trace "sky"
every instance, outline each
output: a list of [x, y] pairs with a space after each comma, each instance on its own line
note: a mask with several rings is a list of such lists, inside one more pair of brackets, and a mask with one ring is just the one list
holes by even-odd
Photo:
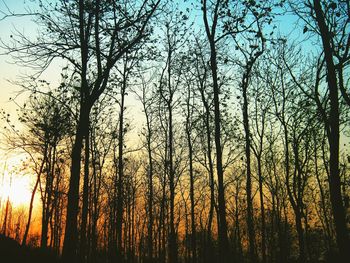
[[[13, 113], [13, 103], [9, 102], [9, 98], [13, 98], [19, 89], [17, 86], [10, 83], [20, 76], [27, 75], [33, 71], [29, 68], [19, 67], [9, 55], [4, 54], [5, 50], [0, 45], [0, 65], [1, 69], [0, 76], [0, 86], [1, 90], [0, 99], [0, 109], [4, 106], [11, 109]], [[8, 17], [1, 20], [5, 15], [0, 14], [0, 39], [5, 43], [9, 43], [11, 39], [11, 35], [15, 34], [16, 30], [23, 33], [28, 36], [35, 37], [38, 33], [38, 29], [35, 23], [31, 21], [31, 16]], [[31, 5], [33, 1], [25, 0], [0, 0], [0, 11], [8, 12], [9, 11], [19, 13], [25, 13], [26, 6]], [[62, 66], [56, 63], [46, 71], [42, 77], [46, 79], [50, 79], [54, 84], [58, 84], [60, 80], [60, 72], [59, 67]]]
[[[28, 195], [33, 184], [33, 180], [24, 179], [32, 175], [9, 176], [14, 167], [18, 166], [23, 156], [15, 152], [9, 154], [3, 150], [4, 146], [0, 144], [0, 194], [11, 196], [17, 202], [25, 202], [22, 200], [29, 200]], [[0, 48], [0, 109], [5, 109], [14, 119], [16, 114], [16, 105], [10, 99], [16, 95], [19, 89], [16, 85], [10, 82], [16, 80], [19, 76], [29, 74], [32, 70], [28, 68], [19, 67], [9, 55], [4, 54], [4, 49]], [[37, 34], [37, 27], [28, 16], [16, 17], [10, 17], [3, 19], [3, 13], [0, 13], [0, 40], [6, 43], [8, 43], [15, 29], [33, 37]], [[303, 37], [300, 30], [296, 30], [296, 18], [292, 16], [287, 16], [280, 20], [280, 30], [292, 38], [299, 39]], [[11, 10], [18, 13], [24, 13], [26, 5], [33, 5], [33, 1], [27, 0], [0, 0], [0, 12]], [[58, 85], [61, 79], [61, 68], [65, 66], [62, 62], [57, 61], [47, 69], [41, 77], [50, 82], [53, 86]], [[138, 118], [142, 118], [141, 112], [137, 109], [136, 102], [130, 97], [134, 95], [130, 95], [126, 100], [131, 101], [130, 107], [128, 117], [133, 121]], [[21, 105], [26, 99], [26, 95], [22, 95], [15, 100]], [[1, 128], [4, 124], [0, 122]], [[1, 175], [5, 178], [1, 180]]]
[[[20, 172], [21, 163], [25, 156], [15, 151], [7, 151], [3, 140], [0, 144], [0, 205], [4, 206], [8, 196], [15, 207], [27, 206], [31, 195], [31, 190], [33, 187], [33, 175]], [[19, 90], [17, 86], [11, 83], [16, 80], [18, 76], [29, 74], [31, 70], [17, 66], [11, 56], [4, 54], [4, 50], [0, 45], [0, 110], [5, 110], [7, 115], [9, 113], [13, 121], [16, 116], [16, 104], [9, 99], [15, 97]], [[7, 44], [15, 29], [25, 33], [35, 35], [36, 31], [35, 24], [31, 21], [29, 17], [19, 17], [2, 19], [4, 14], [0, 13], [0, 40]], [[0, 12], [9, 10], [21, 13], [25, 11], [24, 6], [31, 2], [27, 0], [0, 0]], [[15, 100], [21, 105], [27, 96], [20, 96]], [[4, 121], [0, 120], [0, 128], [3, 132]], [[54, 75], [52, 70], [51, 75]]]
[[[15, 114], [16, 107], [14, 103], [9, 100], [9, 98], [13, 98], [17, 93], [20, 88], [10, 83], [10, 82], [15, 80], [19, 76], [28, 74], [32, 71], [28, 68], [20, 67], [15, 64], [13, 59], [8, 55], [2, 55], [5, 51], [0, 47], [0, 87], [1, 91], [0, 98], [0, 109], [6, 109], [11, 115]], [[32, 22], [30, 17], [26, 16], [20, 17], [11, 17], [1, 20], [4, 14], [0, 14], [0, 40], [8, 43], [15, 29], [25, 33], [27, 35], [31, 35], [35, 36], [37, 33], [37, 26]], [[0, 0], [0, 11], [9, 10], [20, 13], [25, 13], [25, 6], [33, 5], [33, 1], [27, 0]], [[296, 18], [290, 15], [279, 20], [281, 30], [292, 38], [300, 38], [300, 31], [298, 32], [295, 28]], [[58, 62], [56, 62], [43, 74], [42, 79], [48, 79], [52, 85], [58, 85], [60, 81], [60, 69], [65, 66]], [[21, 104], [25, 99], [25, 95], [16, 100]]]
[[[2, 205], [5, 205], [4, 201], [9, 195], [11, 200], [18, 205], [21, 203], [27, 205], [30, 199], [30, 192], [34, 184], [35, 176], [28, 174], [18, 173], [14, 172], [21, 162], [26, 156], [23, 154], [18, 154], [18, 151], [8, 151], [3, 139], [0, 142], [0, 211]], [[33, 72], [30, 68], [26, 68], [16, 65], [10, 55], [6, 55], [4, 49], [0, 46], [0, 111], [5, 110], [6, 114], [10, 114], [12, 120], [17, 125], [21, 125], [17, 121], [17, 106], [12, 100], [15, 96], [17, 104], [23, 105], [29, 93], [27, 93], [17, 96], [21, 88], [11, 82], [24, 75], [27, 75]], [[33, 6], [33, 1], [27, 0], [0, 0], [0, 40], [8, 44], [15, 29], [34, 38], [37, 34], [39, 28], [32, 22], [30, 17], [26, 16], [4, 18], [3, 11], [8, 12], [25, 13], [25, 6]], [[49, 81], [52, 87], [58, 86], [61, 80], [61, 69], [67, 65], [61, 61], [55, 61], [39, 78]], [[133, 122], [138, 118], [143, 118], [141, 111], [134, 105], [138, 104], [131, 93], [127, 99], [128, 105], [127, 117]], [[5, 122], [0, 119], [0, 134], [3, 129]], [[130, 137], [137, 139], [136, 133], [139, 132], [135, 129]]]

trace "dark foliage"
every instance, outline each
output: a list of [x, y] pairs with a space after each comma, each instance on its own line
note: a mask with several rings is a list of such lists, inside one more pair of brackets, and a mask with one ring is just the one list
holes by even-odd
[[33, 248], [26, 246], [21, 246], [18, 242], [13, 239], [0, 234], [0, 248], [1, 262], [6, 263], [17, 263], [34, 262], [38, 263], [45, 262], [49, 262], [54, 263], [59, 261], [55, 254], [51, 251], [47, 249], [45, 250], [37, 248]]

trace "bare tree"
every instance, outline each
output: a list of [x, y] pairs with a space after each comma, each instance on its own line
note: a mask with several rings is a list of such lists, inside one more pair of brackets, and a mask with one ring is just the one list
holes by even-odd
[[[217, 46], [216, 48], [217, 34], [216, 36], [220, 8], [221, 10], [222, 1], [218, 0], [213, 5], [209, 7], [206, 0], [204, 0], [202, 6], [204, 23], [207, 37], [210, 47], [211, 54], [210, 59], [210, 66], [213, 84], [214, 109], [215, 119], [214, 117], [215, 128], [214, 139], [215, 137], [216, 160], [216, 166], [218, 181], [218, 212], [219, 218], [218, 222], [219, 240], [219, 246], [220, 262], [227, 262], [229, 247], [227, 233], [226, 208], [225, 201], [224, 184], [222, 158], [221, 129], [221, 122], [219, 96], [220, 90], [218, 81], [218, 77]], [[209, 15], [212, 19], [211, 25], [208, 17]]]
[[[72, 152], [71, 173], [68, 196], [67, 218], [63, 251], [63, 259], [70, 262], [74, 262], [77, 254], [76, 248], [77, 244], [77, 220], [79, 197], [79, 189], [81, 158], [81, 151], [85, 132], [88, 128], [89, 117], [91, 108], [107, 86], [111, 71], [116, 62], [128, 51], [132, 49], [144, 39], [147, 34], [149, 21], [160, 2], [140, 1], [118, 3], [114, 1], [110, 3], [99, 0], [93, 3], [82, 0], [69, 2], [61, 1], [56, 6], [40, 4], [41, 11], [34, 14], [38, 21], [48, 32], [33, 41], [19, 32], [14, 38], [18, 40], [14, 46], [6, 45], [8, 52], [15, 55], [18, 60], [30, 65], [38, 65], [43, 70], [57, 57], [65, 59], [73, 65], [74, 71], [78, 74], [79, 82], [76, 87], [79, 91], [80, 103], [79, 116], [76, 129], [76, 134]], [[134, 12], [125, 12], [132, 4]], [[128, 38], [120, 38], [123, 32], [128, 34]], [[92, 69], [89, 65], [97, 65]], [[106, 38], [100, 38], [103, 34]]]

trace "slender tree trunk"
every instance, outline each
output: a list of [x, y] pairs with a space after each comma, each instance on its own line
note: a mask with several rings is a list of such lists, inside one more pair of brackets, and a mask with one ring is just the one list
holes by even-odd
[[169, 179], [170, 201], [170, 222], [169, 245], [169, 262], [172, 263], [177, 263], [178, 259], [177, 250], [177, 242], [175, 226], [175, 210], [174, 212], [175, 204], [175, 173], [173, 165], [173, 150], [174, 152], [173, 145], [173, 121], [171, 105], [168, 105], [169, 121]]
[[168, 76], [167, 80], [168, 98], [165, 97], [163, 93], [161, 95], [165, 101], [167, 109], [168, 117], [168, 138], [167, 142], [168, 146], [168, 162], [166, 162], [166, 166], [168, 166], [169, 178], [169, 189], [170, 195], [169, 199], [170, 205], [170, 221], [169, 244], [169, 263], [178, 263], [178, 254], [177, 239], [175, 227], [175, 182], [174, 157], [174, 143], [173, 120], [173, 96], [174, 92], [171, 81], [172, 75], [172, 57], [173, 47], [170, 42], [169, 35], [168, 37], [167, 72]]
[[266, 263], [266, 230], [265, 213], [264, 202], [263, 183], [262, 170], [261, 159], [261, 155], [257, 156], [258, 168], [259, 189], [260, 202], [261, 222], [261, 232], [262, 260], [263, 263]]
[[294, 198], [292, 192], [289, 187], [289, 181], [287, 181], [287, 189], [291, 204], [295, 214], [295, 218], [296, 228], [298, 236], [299, 252], [299, 262], [302, 263], [306, 261], [306, 256], [304, 230], [302, 223], [303, 215], [303, 202], [302, 195], [304, 191], [301, 186], [302, 182], [302, 176], [301, 178], [302, 170], [300, 166], [299, 153], [299, 149], [298, 151], [299, 145], [296, 136], [295, 131], [293, 131], [293, 146], [292, 146], [294, 154], [294, 169], [293, 182], [293, 186]]
[[123, 78], [123, 82], [121, 88], [120, 112], [119, 117], [118, 145], [118, 166], [117, 201], [116, 221], [117, 247], [117, 256], [118, 260], [122, 260], [123, 255], [122, 254], [122, 235], [123, 213], [124, 208], [123, 205], [124, 200], [123, 195], [123, 191], [124, 169], [124, 150], [123, 152], [124, 144], [124, 123], [125, 101], [125, 97], [127, 81], [126, 76], [126, 62], [124, 66]]
[[219, 246], [219, 262], [223, 263], [228, 261], [229, 249], [227, 233], [226, 208], [225, 201], [224, 176], [223, 172], [222, 157], [221, 132], [221, 127], [220, 104], [219, 96], [220, 90], [218, 82], [217, 65], [217, 59], [215, 37], [215, 32], [217, 23], [218, 15], [218, 8], [220, 4], [220, 0], [216, 2], [211, 29], [210, 29], [208, 20], [207, 15], [207, 1], [205, 0], [203, 2], [203, 16], [206, 32], [210, 47], [210, 62], [212, 77], [213, 84], [214, 106], [214, 134], [216, 154], [216, 166], [218, 181], [218, 211], [219, 217], [218, 224]]
[[196, 231], [195, 210], [194, 189], [194, 184], [193, 163], [193, 148], [191, 134], [191, 127], [190, 120], [192, 116], [190, 106], [190, 102], [191, 90], [189, 86], [188, 88], [187, 109], [186, 128], [187, 142], [188, 146], [189, 162], [190, 187], [190, 191], [191, 213], [191, 251], [192, 253], [191, 258], [193, 263], [196, 263], [197, 256], [196, 237]]
[[193, 152], [192, 145], [190, 145], [189, 148], [190, 176], [190, 188], [191, 216], [191, 234], [192, 262], [196, 263], [197, 255], [197, 248], [196, 231], [196, 227], [195, 208], [194, 187], [194, 183], [193, 166]]
[[[298, 186], [297, 189], [298, 193], [295, 192], [295, 190], [292, 191], [290, 188], [290, 174], [288, 169], [288, 173], [286, 170], [286, 184], [287, 192], [295, 217], [295, 223], [298, 237], [299, 253], [299, 259], [298, 259], [300, 263], [304, 262], [306, 258], [305, 252], [304, 233], [302, 222], [302, 200], [292, 194], [294, 193], [299, 195], [300, 188]], [[299, 157], [297, 147], [294, 142], [293, 148], [294, 154], [294, 158], [295, 164], [293, 176], [293, 189], [296, 184], [300, 185], [299, 166]], [[285, 124], [285, 139], [286, 149], [285, 153], [289, 160], [289, 149], [287, 152], [287, 149], [289, 144], [287, 140], [288, 137], [287, 128]], [[288, 166], [289, 168], [289, 161], [288, 162]], [[294, 140], [295, 136], [293, 139]], [[287, 170], [287, 165], [286, 168]]]
[[204, 87], [202, 83], [201, 86], [200, 91], [203, 105], [205, 109], [205, 125], [207, 144], [207, 152], [206, 152], [208, 160], [209, 170], [209, 175], [210, 197], [210, 206], [208, 218], [208, 224], [207, 228], [208, 238], [208, 242], [211, 242], [211, 238], [212, 224], [214, 214], [215, 198], [214, 172], [214, 170], [212, 158], [212, 144], [211, 146], [212, 140], [211, 136], [210, 119], [210, 109], [207, 101], [206, 100], [204, 93]]
[[25, 246], [26, 244], [27, 237], [29, 232], [30, 225], [32, 214], [34, 200], [36, 191], [39, 184], [40, 177], [38, 174], [37, 179], [32, 192], [31, 197], [29, 208], [27, 224], [26, 225], [25, 232], [22, 241], [22, 246]]
[[41, 235], [40, 246], [43, 250], [44, 249], [47, 247], [48, 235], [49, 213], [50, 207], [48, 203], [49, 198], [46, 194], [48, 193], [45, 193], [45, 202], [43, 202], [43, 210], [41, 224]]
[[274, 195], [273, 194], [271, 199], [272, 201], [271, 221], [271, 225], [269, 233], [271, 238], [269, 243], [268, 256], [269, 257], [271, 262], [276, 262], [277, 258], [276, 255], [277, 255], [275, 247], [276, 243], [277, 244], [275, 236], [276, 232], [278, 233], [278, 225], [276, 223], [277, 220], [275, 219], [277, 218], [276, 211], [276, 203], [275, 199], [276, 199]]
[[151, 140], [151, 130], [150, 123], [148, 117], [147, 118], [148, 135], [147, 142], [148, 155], [149, 163], [149, 167], [148, 171], [149, 177], [149, 186], [148, 207], [149, 218], [148, 227], [148, 242], [147, 240], [148, 246], [148, 253], [149, 263], [153, 262], [153, 220], [154, 222], [153, 215], [153, 161], [152, 157]]
[[85, 132], [85, 150], [84, 171], [83, 193], [82, 208], [82, 219], [80, 231], [80, 258], [81, 262], [86, 262], [87, 258], [87, 250], [86, 252], [87, 244], [87, 221], [88, 217], [89, 197], [89, 162], [90, 164], [89, 158], [90, 154], [89, 153], [90, 149], [89, 138], [89, 125], [88, 123], [88, 128]]
[[[285, 168], [286, 182], [289, 182], [290, 174], [290, 163], [289, 150], [288, 131], [287, 124], [286, 124], [284, 119], [284, 115], [281, 122], [284, 130], [283, 129], [284, 134], [285, 148], [284, 152], [285, 156]], [[281, 250], [280, 255], [280, 259], [283, 260], [287, 258], [287, 254], [286, 251], [287, 249], [285, 243], [285, 231], [283, 231], [282, 226], [282, 221], [280, 217], [279, 223], [280, 221], [279, 241]], [[287, 190], [289, 197], [292, 197], [291, 196], [288, 184], [287, 186]], [[293, 198], [290, 198], [292, 202]], [[283, 114], [284, 114], [284, 112], [283, 110]], [[286, 230], [285, 227], [284, 230]]]
[[44, 155], [37, 175], [37, 179], [32, 192], [31, 197], [30, 203], [29, 207], [28, 218], [24, 234], [22, 241], [22, 246], [25, 246], [26, 244], [27, 238], [29, 231], [31, 220], [33, 208], [34, 200], [37, 189], [39, 185], [40, 179], [43, 169], [46, 160], [47, 148], [45, 145]]
[[259, 132], [259, 126], [258, 121], [259, 123], [258, 110], [258, 98], [255, 98], [255, 109], [256, 107], [255, 120], [257, 129], [256, 133], [258, 134], [259, 139], [258, 144], [258, 148], [256, 149], [252, 147], [254, 153], [257, 160], [257, 168], [259, 188], [260, 205], [261, 221], [261, 243], [262, 263], [266, 263], [267, 259], [267, 254], [266, 256], [267, 251], [266, 238], [266, 221], [265, 217], [264, 196], [263, 183], [264, 181], [262, 169], [262, 158], [264, 143], [265, 130], [265, 126], [266, 114], [267, 108], [262, 109], [261, 121], [261, 129]]
[[242, 245], [241, 238], [241, 233], [239, 217], [239, 194], [240, 186], [241, 186], [239, 181], [238, 179], [236, 183], [235, 204], [235, 242], [236, 252], [237, 254], [235, 258], [236, 258], [237, 262], [239, 262], [243, 261]]
[[247, 92], [249, 75], [250, 69], [248, 68], [244, 74], [242, 84], [243, 106], [243, 121], [245, 133], [245, 144], [246, 166], [246, 183], [247, 205], [247, 224], [248, 230], [249, 250], [250, 262], [256, 262], [255, 239], [254, 219], [253, 210], [252, 196], [251, 167], [251, 143], [249, 122], [248, 115], [248, 103]]
[[323, 214], [324, 225], [324, 230], [327, 246], [328, 253], [330, 250], [331, 252], [332, 246], [332, 236], [330, 228], [330, 224], [329, 219], [327, 213], [326, 199], [323, 187], [321, 181], [318, 163], [318, 158], [317, 151], [318, 153], [317, 146], [317, 138], [315, 134], [314, 139], [314, 143], [315, 147], [314, 152], [315, 172], [317, 183], [318, 184], [320, 197], [322, 214]]
[[53, 248], [57, 256], [58, 254], [59, 256], [59, 252], [61, 248], [60, 242], [61, 244], [62, 230], [62, 210], [63, 202], [62, 193], [60, 192], [61, 186], [60, 184], [61, 180], [58, 176], [55, 188], [54, 212], [53, 217], [54, 215], [54, 221], [53, 242]]
[[350, 257], [350, 244], [347, 227], [346, 226], [345, 211], [342, 198], [341, 189], [341, 182], [339, 172], [339, 110], [338, 87], [336, 76], [336, 72], [333, 60], [330, 36], [330, 33], [326, 24], [320, 1], [321, 0], [313, 0], [314, 8], [318, 25], [320, 31], [326, 62], [330, 104], [330, 115], [327, 121], [329, 129], [328, 135], [328, 139], [330, 150], [329, 166], [330, 174], [329, 182], [330, 194], [330, 198], [331, 202], [335, 227], [337, 244], [342, 262], [346, 262]]
[[7, 231], [8, 219], [11, 208], [11, 205], [9, 197], [8, 196], [6, 204], [5, 213], [4, 219], [2, 227], [2, 235], [7, 236]]
[[[165, 223], [166, 215], [166, 188], [166, 168], [165, 168], [163, 181], [162, 184], [162, 197], [160, 211], [159, 233], [159, 261], [161, 262], [165, 262], [166, 258], [166, 246], [166, 221]], [[164, 148], [167, 149], [167, 147]]]
[[153, 166], [152, 145], [151, 147], [152, 139], [152, 134], [153, 134], [151, 125], [150, 114], [147, 107], [145, 87], [143, 87], [143, 94], [142, 98], [143, 108], [145, 114], [146, 120], [147, 132], [146, 139], [147, 143], [148, 165], [148, 192], [149, 190], [148, 197], [148, 214], [147, 237], [147, 262], [152, 263], [153, 261], [153, 226], [154, 222], [153, 207]]
[[214, 49], [212, 49], [211, 62], [212, 68], [213, 84], [214, 96], [215, 122], [214, 120], [215, 128], [215, 136], [216, 158], [217, 169], [218, 183], [218, 191], [219, 223], [219, 238], [221, 254], [222, 258], [222, 262], [226, 262], [228, 258], [227, 259], [228, 249], [227, 227], [226, 216], [226, 210], [224, 188], [224, 178], [222, 162], [221, 136], [221, 125], [219, 94], [219, 88], [217, 80], [217, 70], [216, 53]]
[[[91, 246], [92, 250], [91, 252], [92, 262], [95, 262], [97, 259], [97, 232], [98, 210], [99, 190], [97, 179], [97, 157], [95, 156], [95, 152], [94, 133], [92, 128], [90, 139], [91, 150], [92, 168], [93, 185], [92, 202], [92, 207], [91, 238]], [[101, 172], [101, 165], [99, 168], [99, 172]]]
[[[40, 247], [44, 249], [46, 249], [48, 244], [48, 234], [50, 219], [52, 216], [52, 202], [53, 186], [55, 174], [56, 154], [56, 145], [50, 147], [48, 152], [47, 165], [46, 169], [47, 169], [46, 179], [45, 192], [43, 198], [42, 211], [43, 209], [42, 217], [41, 236], [41, 240]], [[52, 240], [52, 235], [51, 238]]]
[[301, 209], [298, 207], [295, 212], [295, 216], [296, 228], [298, 236], [299, 252], [299, 262], [301, 263], [305, 262], [306, 258], [305, 249], [304, 234], [304, 230], [302, 224], [302, 216], [299, 210]]
[[214, 168], [212, 158], [212, 140], [211, 136], [210, 117], [210, 109], [207, 101], [204, 95], [204, 87], [202, 84], [200, 91], [203, 105], [205, 109], [205, 115], [204, 117], [206, 134], [207, 150], [206, 152], [208, 160], [209, 172], [209, 176], [210, 198], [210, 205], [208, 219], [207, 232], [206, 247], [205, 254], [207, 255], [205, 259], [211, 262], [211, 257], [213, 257], [214, 251], [211, 249], [213, 248], [212, 243], [212, 224], [214, 216], [215, 200], [215, 193], [214, 172]]

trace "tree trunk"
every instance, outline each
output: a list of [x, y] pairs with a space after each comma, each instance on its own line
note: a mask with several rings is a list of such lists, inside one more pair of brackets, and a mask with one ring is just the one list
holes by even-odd
[[225, 201], [224, 176], [223, 172], [222, 157], [221, 134], [221, 126], [220, 105], [219, 96], [220, 90], [218, 82], [217, 67], [217, 59], [215, 37], [215, 32], [217, 23], [218, 15], [218, 8], [220, 1], [216, 2], [215, 10], [213, 16], [214, 16], [211, 29], [209, 27], [207, 15], [207, 9], [206, 0], [203, 0], [203, 16], [206, 32], [210, 47], [210, 62], [212, 77], [213, 84], [214, 106], [214, 137], [215, 141], [217, 173], [218, 181], [218, 218], [219, 216], [218, 225], [219, 247], [219, 262], [223, 263], [228, 261], [229, 249], [227, 233], [226, 208]]
[[327, 245], [327, 249], [329, 253], [330, 252], [332, 248], [332, 236], [330, 226], [329, 218], [328, 218], [326, 202], [326, 198], [323, 187], [321, 181], [320, 174], [318, 166], [318, 158], [317, 151], [318, 153], [317, 146], [317, 138], [315, 134], [314, 139], [314, 152], [315, 172], [316, 178], [319, 189], [320, 199], [321, 203], [321, 207], [324, 223], [324, 229], [323, 229]]
[[262, 170], [261, 159], [261, 155], [257, 156], [258, 165], [258, 169], [259, 189], [260, 202], [261, 220], [261, 236], [262, 262], [265, 263], [266, 263], [266, 230], [265, 213], [264, 202], [263, 185]]
[[39, 185], [40, 179], [42, 173], [46, 158], [47, 151], [47, 147], [45, 145], [45, 148], [42, 162], [40, 166], [40, 168], [37, 175], [37, 179], [32, 192], [31, 197], [30, 203], [29, 207], [28, 218], [24, 234], [22, 241], [22, 246], [25, 246], [26, 244], [27, 238], [29, 231], [31, 220], [33, 208], [34, 198], [35, 198], [35, 194]]
[[47, 166], [46, 167], [47, 171], [46, 178], [46, 182], [44, 196], [42, 196], [42, 217], [41, 234], [41, 238], [40, 247], [44, 249], [47, 248], [48, 236], [48, 230], [50, 219], [52, 215], [52, 200], [53, 186], [55, 169], [56, 155], [56, 145], [53, 146], [48, 149], [48, 156], [46, 159], [47, 163], [46, 161]]
[[146, 116], [147, 132], [147, 141], [148, 163], [148, 169], [149, 183], [148, 187], [149, 191], [148, 202], [148, 213], [149, 219], [147, 231], [147, 236], [148, 262], [151, 263], [153, 262], [153, 220], [154, 222], [153, 215], [153, 161], [151, 145], [152, 135], [151, 125], [146, 107], [144, 106], [144, 111]]
[[82, 219], [80, 233], [80, 258], [81, 262], [86, 262], [87, 258], [87, 250], [86, 252], [87, 244], [87, 222], [89, 203], [89, 153], [90, 149], [89, 138], [89, 125], [88, 123], [88, 128], [85, 132], [85, 150], [84, 171], [83, 193], [82, 210], [82, 216], [81, 214]]
[[[95, 262], [97, 259], [97, 225], [99, 210], [99, 202], [98, 204], [99, 198], [99, 185], [97, 175], [97, 157], [95, 156], [95, 152], [94, 133], [92, 129], [90, 139], [91, 150], [92, 168], [93, 185], [92, 202], [92, 220], [91, 225], [92, 223], [91, 230], [91, 246], [92, 250], [91, 252], [92, 262]], [[100, 164], [99, 167], [99, 173], [101, 173], [102, 168]]]
[[172, 107], [169, 102], [168, 104], [169, 122], [169, 179], [170, 201], [170, 222], [169, 245], [169, 262], [172, 263], [177, 263], [178, 259], [177, 250], [177, 241], [175, 227], [175, 210], [174, 212], [175, 204], [175, 173], [173, 165], [173, 151], [174, 153], [173, 144], [173, 126]]
[[122, 235], [123, 213], [124, 208], [123, 204], [124, 200], [123, 193], [124, 167], [124, 150], [123, 152], [124, 144], [124, 121], [125, 105], [126, 81], [126, 64], [125, 62], [123, 76], [123, 80], [121, 88], [121, 94], [120, 109], [119, 120], [118, 143], [118, 168], [117, 191], [117, 206], [116, 217], [117, 251], [117, 259], [122, 262]]
[[76, 129], [75, 139], [73, 144], [71, 162], [71, 173], [69, 183], [68, 197], [65, 233], [62, 255], [63, 262], [68, 263], [74, 263], [78, 261], [77, 247], [78, 241], [77, 219], [79, 207], [79, 189], [80, 181], [81, 159], [81, 155], [84, 136], [86, 131], [89, 127], [89, 121], [90, 111], [93, 104], [93, 101], [89, 93], [89, 88], [87, 79], [88, 65], [88, 46], [89, 36], [86, 35], [85, 30], [86, 23], [85, 18], [85, 7], [84, 0], [79, 0], [78, 9], [79, 7], [79, 34], [81, 63], [81, 67], [80, 102], [79, 117]]
[[251, 143], [249, 123], [248, 114], [248, 102], [247, 93], [248, 83], [250, 68], [244, 73], [242, 84], [243, 106], [243, 121], [245, 133], [245, 144], [246, 166], [246, 183], [247, 205], [247, 222], [248, 232], [249, 248], [249, 252], [250, 262], [256, 262], [255, 239], [254, 220], [253, 209], [252, 196], [251, 168]]
[[[206, 152], [208, 160], [209, 170], [209, 175], [210, 197], [210, 206], [208, 218], [208, 224], [207, 228], [208, 238], [208, 243], [212, 242], [211, 241], [211, 237], [212, 223], [214, 214], [215, 198], [214, 172], [214, 170], [212, 158], [212, 146], [211, 144], [212, 142], [210, 124], [210, 109], [207, 101], [204, 95], [204, 88], [205, 88], [201, 82], [201, 86], [200, 91], [203, 105], [205, 109], [205, 125], [207, 144], [207, 152]], [[209, 251], [208, 251], [208, 253], [213, 253]]]
[[332, 49], [330, 43], [330, 33], [326, 24], [325, 21], [321, 5], [319, 0], [313, 0], [314, 8], [318, 25], [320, 32], [326, 61], [328, 86], [330, 103], [330, 115], [327, 122], [329, 127], [328, 139], [330, 150], [329, 166], [330, 174], [329, 182], [330, 192], [330, 198], [332, 206], [336, 235], [337, 244], [339, 249], [340, 257], [345, 263], [350, 257], [350, 243], [346, 224], [345, 213], [341, 191], [341, 184], [339, 172], [339, 111], [338, 86], [336, 76], [336, 72], [332, 56]]
[[6, 203], [5, 214], [3, 223], [1, 233], [2, 231], [2, 235], [7, 236], [8, 232], [7, 234], [8, 230], [7, 232], [8, 220], [9, 215], [11, 212], [11, 205], [9, 197], [8, 196]]
[[77, 226], [77, 218], [79, 207], [79, 188], [80, 180], [81, 158], [81, 154], [83, 143], [84, 136], [85, 132], [88, 128], [89, 115], [90, 111], [90, 107], [85, 104], [81, 104], [80, 115], [76, 131], [75, 141], [74, 142], [72, 152], [71, 173], [69, 185], [68, 198], [66, 221], [65, 233], [63, 249], [62, 254], [62, 258], [63, 262], [70, 262], [74, 263], [78, 261], [77, 254], [78, 235]]
[[196, 244], [196, 232], [195, 211], [194, 189], [194, 184], [193, 163], [193, 148], [191, 134], [191, 125], [190, 123], [192, 115], [191, 116], [190, 102], [190, 98], [191, 92], [190, 87], [188, 87], [187, 108], [186, 128], [187, 142], [188, 146], [189, 162], [190, 187], [190, 191], [191, 213], [191, 255], [192, 263], [196, 263], [197, 254], [196, 251], [197, 251]]
[[296, 228], [298, 236], [299, 252], [299, 262], [301, 263], [305, 262], [306, 258], [305, 247], [304, 236], [304, 232], [302, 224], [302, 216], [299, 210], [301, 209], [298, 206], [295, 212], [295, 213]]

